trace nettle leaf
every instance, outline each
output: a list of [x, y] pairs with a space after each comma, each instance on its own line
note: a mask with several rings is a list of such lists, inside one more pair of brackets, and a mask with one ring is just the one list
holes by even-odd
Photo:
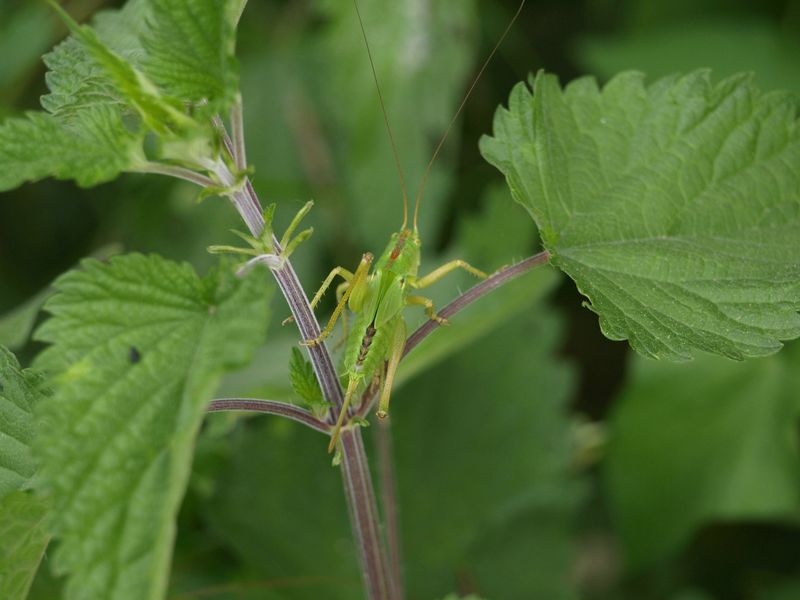
[[40, 376], [29, 370], [22, 370], [15, 356], [0, 345], [0, 541], [0, 597], [9, 600], [24, 599], [37, 570], [49, 538], [44, 522], [49, 509], [46, 501], [33, 496], [29, 491], [25, 491], [36, 471], [36, 465], [31, 448], [34, 434], [33, 408], [43, 396]]
[[178, 99], [162, 95], [159, 89], [138, 69], [129, 61], [108, 46], [94, 29], [86, 25], [79, 25], [61, 8], [53, 4], [59, 14], [68, 26], [74, 39], [83, 47], [101, 71], [103, 80], [101, 84], [110, 86], [123, 103], [131, 107], [142, 120], [148, 129], [162, 135], [168, 135], [174, 131], [182, 129], [191, 129], [196, 126], [193, 120], [184, 113], [183, 105]]
[[747, 76], [735, 76], [713, 86], [704, 70], [681, 77], [667, 77], [646, 88], [641, 73], [619, 74], [600, 91], [592, 78], [580, 79], [561, 89], [555, 76], [540, 73], [533, 82], [533, 93], [522, 83], [513, 90], [508, 109], [499, 109], [494, 122], [494, 137], [482, 139], [482, 154], [505, 174], [515, 199], [526, 207], [536, 222], [553, 263], [572, 277], [600, 317], [601, 330], [612, 340], [628, 339], [635, 349], [646, 356], [685, 361], [696, 348], [734, 358], [771, 354], [781, 347], [779, 340], [800, 336], [800, 148], [799, 97], [786, 93], [760, 94]]
[[34, 181], [50, 176], [60, 179], [74, 179], [80, 186], [90, 186], [111, 180], [121, 172], [143, 161], [140, 140], [124, 128], [118, 115], [106, 107], [93, 107], [82, 111], [79, 122], [64, 123], [48, 114], [40, 112], [30, 112], [25, 117], [9, 119], [0, 125], [0, 191], [12, 189], [27, 181]]
[[222, 372], [246, 362], [263, 337], [268, 317], [269, 289], [261, 272], [239, 281], [224, 267], [200, 279], [188, 264], [177, 264], [155, 256], [130, 255], [111, 259], [107, 264], [90, 259], [55, 282], [56, 293], [44, 307], [53, 315], [36, 333], [38, 339], [53, 344], [38, 357], [37, 364], [53, 376], [55, 395], [41, 404], [37, 449], [41, 464], [42, 488], [52, 494], [55, 510], [54, 529], [61, 542], [55, 557], [55, 569], [71, 574], [65, 591], [67, 599], [92, 598], [142, 599], [161, 598], [166, 587], [176, 515], [186, 486], [195, 438], [208, 401]]
[[699, 527], [714, 521], [747, 520], [780, 520], [795, 521], [800, 507], [800, 453], [798, 449], [797, 417], [800, 412], [799, 386], [800, 346], [793, 342], [782, 354], [738, 364], [718, 357], [702, 356], [688, 365], [638, 360], [632, 363], [632, 375], [615, 407], [609, 426], [609, 444], [604, 476], [611, 508], [630, 567], [649, 565], [681, 549]]
[[[0, 127], [0, 190], [11, 189], [27, 181], [35, 181], [50, 176], [60, 179], [74, 179], [79, 185], [90, 186], [111, 180], [125, 170], [134, 168], [145, 161], [142, 145], [145, 132], [125, 124], [125, 118], [129, 110], [105, 71], [76, 36], [71, 36], [43, 58], [49, 70], [46, 79], [50, 93], [42, 97], [42, 105], [46, 112], [29, 112], [25, 116], [6, 120]], [[116, 38], [124, 20], [132, 30], [132, 9], [126, 8], [121, 11], [106, 11], [98, 21], [98, 29], [109, 38]], [[132, 2], [134, 8], [142, 2]]]
[[148, 27], [142, 39], [147, 54], [143, 66], [148, 76], [168, 94], [192, 102], [205, 100], [221, 110], [231, 106], [238, 88], [238, 64], [235, 57], [236, 24], [242, 8], [240, 0], [149, 0], [151, 11], [148, 21]]

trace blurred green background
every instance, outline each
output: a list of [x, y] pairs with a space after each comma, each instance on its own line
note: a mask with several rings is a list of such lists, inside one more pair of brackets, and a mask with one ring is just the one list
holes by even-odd
[[[625, 344], [606, 341], [570, 281], [545, 268], [487, 299], [417, 349], [402, 367], [392, 415], [408, 598], [434, 599], [455, 591], [499, 599], [800, 599], [800, 468], [797, 419], [800, 408], [800, 348], [795, 344], [773, 357], [741, 363], [705, 357], [680, 366], [635, 358]], [[716, 79], [740, 71], [753, 71], [761, 88], [800, 91], [800, 0], [531, 0], [476, 88], [433, 171], [420, 217], [427, 267], [460, 256], [489, 271], [537, 251], [536, 230], [524, 211], [512, 203], [499, 175], [481, 159], [476, 146], [513, 84], [542, 67], [566, 80], [589, 73], [603, 82], [622, 69], [642, 69], [651, 80], [670, 73], [710, 66]], [[279, 228], [311, 197], [315, 234], [292, 258], [309, 293], [337, 263], [352, 268], [364, 250], [379, 252], [401, 220], [401, 193], [353, 5], [347, 0], [251, 0], [240, 27], [239, 46], [249, 158], [262, 202], [277, 201]], [[199, 441], [194, 475], [181, 517], [170, 598], [360, 598], [361, 592], [338, 473], [328, 466], [322, 437], [275, 419], [214, 416]], [[130, 175], [88, 191], [50, 180], [0, 195], [0, 340], [28, 362], [39, 347], [25, 340], [43, 289], [83, 256], [122, 251], [157, 252], [203, 270], [215, 260], [204, 248], [234, 241], [227, 229], [238, 226], [235, 212], [220, 198], [197, 202], [197, 189], [163, 178]], [[475, 74], [517, 8], [517, 0], [359, 0], [412, 196], [434, 146]], [[35, 108], [46, 89], [41, 55], [66, 35], [63, 27], [41, 2], [0, 0], [0, 117]], [[253, 367], [228, 377], [221, 392], [293, 400], [285, 373], [295, 332], [275, 324]], [[60, 584], [44, 564], [31, 597], [55, 599]], [[73, 0], [64, 4], [80, 20], [120, 2]], [[432, 295], [440, 305], [472, 282], [456, 277], [436, 285]]]

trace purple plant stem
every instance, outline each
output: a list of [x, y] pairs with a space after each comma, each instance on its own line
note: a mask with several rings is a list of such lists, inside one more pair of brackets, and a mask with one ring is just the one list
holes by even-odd
[[391, 420], [389, 415], [382, 419], [378, 419], [376, 429], [376, 437], [377, 457], [381, 491], [380, 496], [386, 530], [386, 536], [392, 592], [394, 598], [404, 598], [404, 590], [402, 572], [402, 549], [400, 537], [397, 496], [397, 485], [393, 454]]
[[379, 527], [379, 518], [373, 485], [361, 434], [361, 426], [342, 428], [340, 435], [340, 440], [342, 456], [341, 469], [344, 487], [352, 525], [359, 541], [358, 551], [368, 598], [372, 600], [399, 600], [399, 596], [392, 594], [386, 564], [385, 549]]
[[308, 411], [302, 408], [283, 402], [243, 398], [226, 398], [211, 401], [208, 407], [208, 412], [214, 412], [238, 410], [265, 413], [285, 417], [308, 426], [320, 432], [330, 434], [330, 428], [328, 424], [321, 421]]

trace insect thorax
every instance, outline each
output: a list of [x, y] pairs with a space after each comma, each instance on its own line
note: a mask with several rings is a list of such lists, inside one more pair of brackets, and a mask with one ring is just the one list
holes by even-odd
[[402, 278], [416, 276], [419, 268], [421, 248], [421, 241], [417, 232], [407, 229], [392, 234], [390, 240], [375, 266], [375, 270], [392, 271]]

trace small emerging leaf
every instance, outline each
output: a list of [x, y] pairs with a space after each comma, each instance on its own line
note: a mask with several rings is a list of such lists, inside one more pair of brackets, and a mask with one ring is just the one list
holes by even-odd
[[292, 387], [301, 400], [311, 409], [318, 409], [327, 410], [328, 406], [323, 398], [322, 393], [311, 363], [306, 359], [298, 348], [293, 347], [289, 365], [289, 375]]
[[580, 79], [561, 89], [555, 76], [540, 73], [533, 83], [533, 93], [522, 83], [513, 90], [508, 108], [496, 113], [493, 138], [482, 139], [482, 154], [504, 173], [516, 200], [525, 206], [536, 222], [553, 263], [570, 275], [588, 298], [606, 336], [614, 340], [628, 339], [633, 347], [646, 356], [685, 361], [697, 349], [736, 358], [771, 354], [781, 347], [780, 341], [800, 336], [800, 140], [799, 97], [786, 93], [761, 94], [746, 76], [736, 76], [712, 86], [707, 72], [699, 71], [683, 77], [665, 78], [646, 88], [641, 73], [621, 73], [600, 90], [592, 78]]

